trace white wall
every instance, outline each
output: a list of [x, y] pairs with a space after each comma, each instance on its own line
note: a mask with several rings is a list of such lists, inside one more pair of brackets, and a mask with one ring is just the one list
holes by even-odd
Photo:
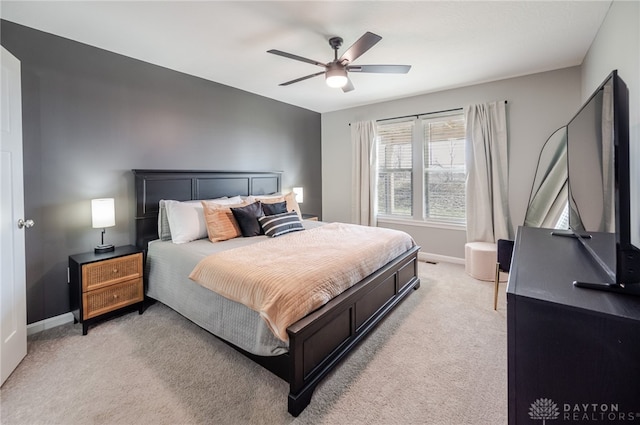
[[[583, 103], [603, 81], [612, 70], [617, 69], [619, 75], [625, 82], [629, 91], [631, 166], [631, 183], [632, 195], [631, 217], [640, 217], [640, 211], [640, 2], [614, 1], [586, 56], [581, 69], [582, 87], [581, 96]], [[632, 240], [636, 246], [640, 246], [640, 224], [637, 219], [632, 221]]]
[[[323, 221], [351, 222], [351, 148], [349, 123], [364, 120], [371, 120], [457, 108], [472, 104], [500, 100], [508, 100], [507, 108], [509, 141], [509, 200], [513, 232], [523, 222], [538, 154], [548, 136], [571, 119], [581, 105], [580, 67], [574, 67], [428, 94], [322, 114], [322, 169]], [[407, 231], [412, 235], [424, 252], [446, 257], [464, 258], [465, 231], [412, 225], [385, 225]]]

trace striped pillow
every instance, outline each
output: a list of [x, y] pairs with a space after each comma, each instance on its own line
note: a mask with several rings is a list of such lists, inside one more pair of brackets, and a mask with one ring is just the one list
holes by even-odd
[[304, 230], [302, 223], [299, 218], [297, 212], [293, 211], [287, 213], [258, 217], [258, 220], [265, 234], [270, 237], [275, 237], [283, 235], [287, 233]]

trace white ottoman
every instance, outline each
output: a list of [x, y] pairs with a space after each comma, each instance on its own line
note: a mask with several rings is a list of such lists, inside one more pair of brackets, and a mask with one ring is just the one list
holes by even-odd
[[465, 271], [473, 278], [485, 281], [494, 281], [495, 279], [497, 256], [496, 247], [496, 243], [478, 242], [465, 243]]

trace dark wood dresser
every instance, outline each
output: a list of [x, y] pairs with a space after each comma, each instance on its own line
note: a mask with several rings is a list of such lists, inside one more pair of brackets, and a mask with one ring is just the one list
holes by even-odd
[[[519, 227], [507, 289], [508, 359], [508, 412], [509, 424], [605, 424], [640, 423], [640, 297], [579, 288], [573, 285], [573, 281], [600, 282], [605, 280], [578, 240], [568, 237], [552, 236], [550, 229]], [[608, 265], [614, 265], [613, 234], [594, 233], [590, 244]]]

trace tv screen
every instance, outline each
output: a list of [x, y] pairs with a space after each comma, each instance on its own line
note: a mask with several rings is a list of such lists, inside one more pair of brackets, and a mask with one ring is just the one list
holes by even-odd
[[[602, 284], [577, 284], [586, 287], [611, 290], [640, 295], [640, 250], [631, 243], [630, 207], [631, 203], [630, 180], [629, 117], [628, 90], [623, 80], [613, 71], [567, 125], [567, 154], [569, 197], [569, 226], [586, 250], [604, 271], [609, 281]], [[617, 259], [615, 266], [612, 270], [589, 245], [589, 232], [615, 233], [615, 242], [605, 257]]]

